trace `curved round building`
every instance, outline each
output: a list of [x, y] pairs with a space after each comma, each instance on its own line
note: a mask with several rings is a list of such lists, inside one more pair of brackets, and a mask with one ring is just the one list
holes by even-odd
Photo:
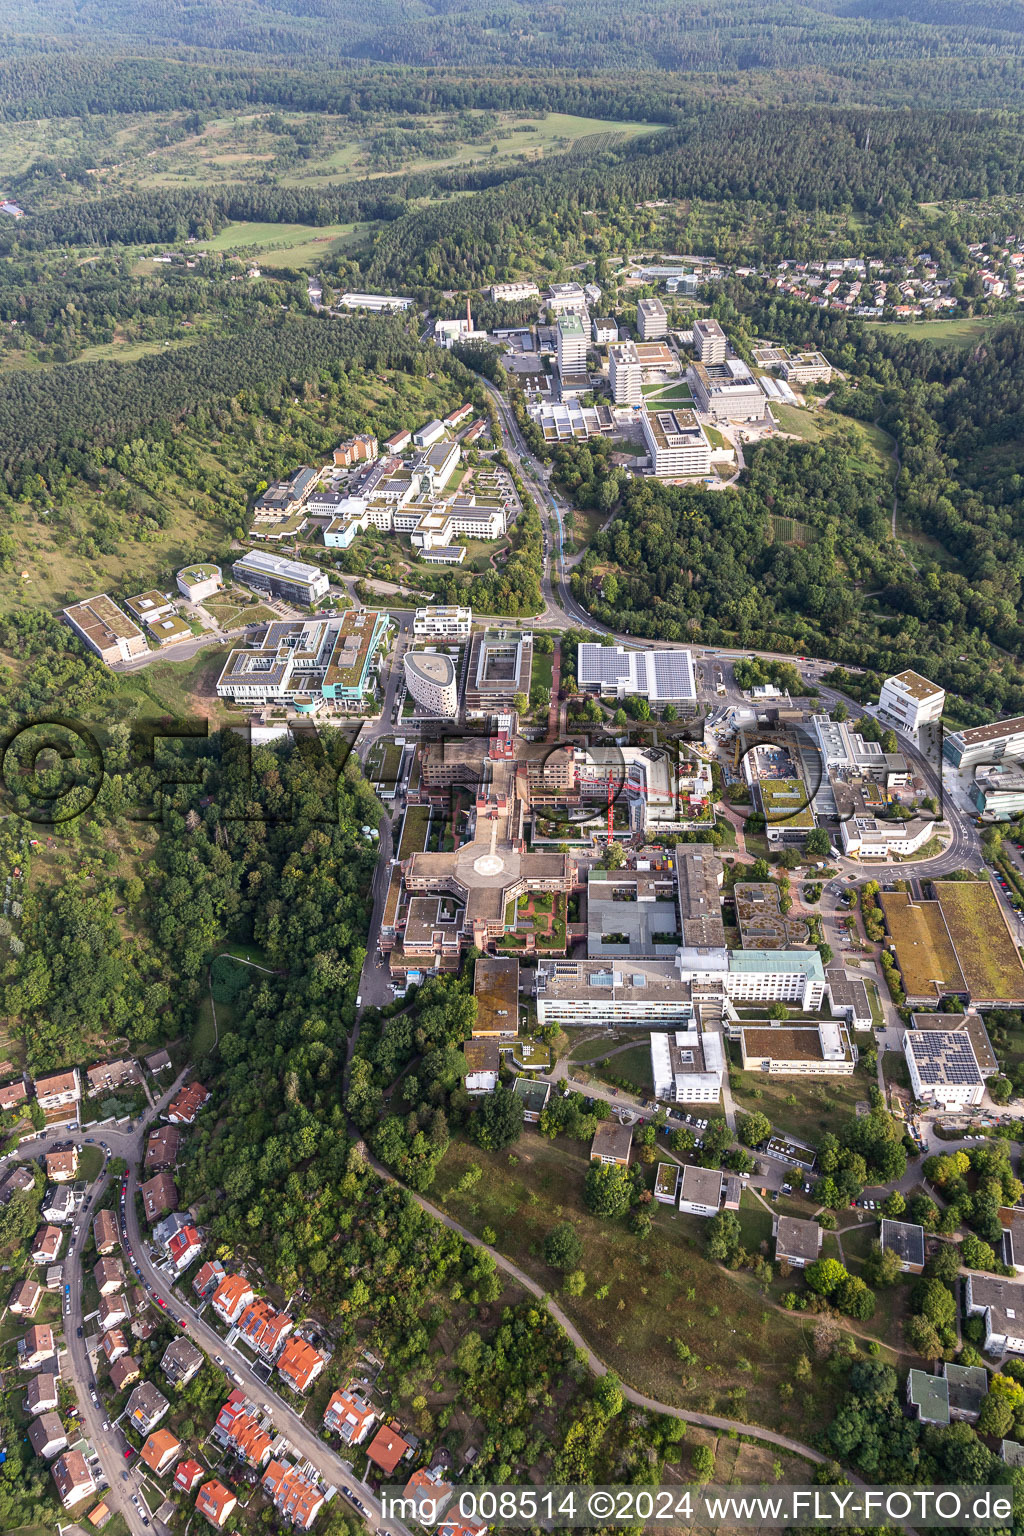
[[451, 657], [442, 653], [407, 651], [404, 657], [405, 680], [409, 693], [419, 706], [430, 713], [447, 718], [455, 718], [458, 713], [458, 696], [455, 665]]

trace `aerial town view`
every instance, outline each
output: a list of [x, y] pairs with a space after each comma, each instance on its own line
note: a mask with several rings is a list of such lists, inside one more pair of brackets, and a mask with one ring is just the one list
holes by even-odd
[[504, 1531], [1024, 1531], [1024, 48], [1014, 8], [940, 5], [613, 7], [604, 0], [354, 4], [0, 2], [0, 1536], [191, 1536], [315, 1530], [319, 1536], [481, 1536]]

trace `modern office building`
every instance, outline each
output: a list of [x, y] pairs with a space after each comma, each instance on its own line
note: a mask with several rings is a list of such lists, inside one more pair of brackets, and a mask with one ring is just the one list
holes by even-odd
[[559, 317], [557, 327], [556, 347], [559, 373], [563, 378], [567, 375], [586, 373], [588, 334], [580, 314], [576, 312], [567, 312]]
[[262, 550], [251, 550], [233, 563], [232, 569], [235, 579], [253, 589], [290, 602], [312, 606], [327, 595], [330, 583], [326, 573], [309, 564], [284, 558]]
[[176, 580], [179, 591], [190, 602], [199, 603], [216, 593], [223, 585], [223, 579], [220, 567], [213, 564], [199, 564], [184, 568], [177, 573]]
[[718, 364], [708, 364], [698, 361], [690, 365], [686, 375], [697, 409], [718, 422], [764, 420], [768, 407], [768, 401], [758, 382], [741, 360], [734, 358]]
[[532, 671], [533, 641], [531, 633], [512, 630], [491, 630], [477, 635], [473, 638], [465, 692], [465, 706], [468, 715], [490, 714], [510, 710], [517, 692], [529, 696]]
[[1009, 760], [1003, 767], [979, 767], [968, 791], [971, 803], [979, 813], [998, 821], [1004, 821], [1024, 813], [1024, 766]]
[[363, 702], [369, 687], [372, 665], [388, 630], [388, 614], [375, 609], [350, 610], [338, 618], [270, 624], [258, 645], [230, 652], [217, 684], [218, 696], [254, 706], [276, 703], [292, 707], [299, 713], [313, 713], [325, 704], [353, 705]]
[[698, 359], [706, 365], [725, 363], [728, 340], [718, 320], [700, 318], [695, 321], [693, 327], [694, 348]]
[[743, 1069], [774, 1075], [798, 1076], [815, 1075], [853, 1075], [858, 1053], [852, 1045], [845, 1025], [831, 1019], [815, 1026], [758, 1025], [738, 1028]]
[[472, 627], [472, 609], [464, 606], [451, 606], [429, 605], [415, 610], [413, 629], [415, 638], [429, 638], [460, 639], [469, 637]]
[[942, 713], [945, 697], [944, 690], [910, 669], [885, 679], [881, 687], [878, 708], [879, 715], [898, 729], [915, 735], [922, 725], [938, 721]]
[[575, 282], [551, 284], [545, 302], [550, 316], [555, 316], [574, 311], [582, 314], [587, 309], [587, 296], [583, 287]]
[[497, 303], [501, 301], [510, 302], [532, 298], [539, 298], [540, 290], [536, 283], [527, 281], [510, 282], [493, 284], [490, 289], [490, 298]]
[[1024, 717], [1015, 717], [945, 734], [943, 744], [944, 756], [959, 769], [972, 769], [982, 766], [998, 765], [1005, 759], [1014, 761], [1024, 759]]
[[598, 346], [610, 346], [618, 341], [618, 328], [614, 319], [607, 317], [597, 317], [592, 320], [591, 329], [591, 334], [594, 344]]
[[691, 410], [676, 409], [651, 412], [645, 410], [641, 412], [641, 424], [654, 474], [661, 477], [680, 476], [707, 476], [711, 471], [711, 445], [704, 431]]
[[458, 715], [458, 693], [455, 663], [448, 654], [423, 651], [407, 651], [404, 656], [404, 673], [407, 690], [418, 706], [430, 714], [453, 720]]
[[637, 307], [637, 315], [638, 329], [641, 339], [646, 341], [662, 339], [668, 332], [668, 322], [665, 308], [659, 298], [640, 298]]
[[652, 1032], [650, 1038], [652, 1076], [655, 1098], [674, 1103], [717, 1103], [720, 1098], [724, 1071], [723, 1035], [715, 1031], [692, 1028], [685, 1031], [668, 1032]]
[[984, 1080], [968, 1033], [963, 1029], [941, 1030], [915, 1030], [904, 1033], [903, 1046], [914, 1096], [919, 1101], [948, 1111], [975, 1106], [980, 1103], [984, 1094]]
[[620, 405], [639, 405], [643, 401], [641, 364], [635, 343], [630, 340], [609, 346], [609, 382], [614, 402]]
[[64, 609], [63, 617], [75, 634], [108, 665], [129, 660], [148, 651], [148, 646], [141, 628], [121, 611], [108, 595], [102, 594]]
[[578, 645], [577, 674], [580, 689], [618, 700], [631, 696], [646, 697], [653, 706], [670, 703], [688, 710], [696, 709], [697, 692], [691, 652], [685, 649], [627, 650], [621, 646], [603, 646], [589, 641]]

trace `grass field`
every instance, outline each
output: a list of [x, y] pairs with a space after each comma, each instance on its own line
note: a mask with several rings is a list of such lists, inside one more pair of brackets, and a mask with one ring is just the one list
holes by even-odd
[[825, 1131], [833, 1131], [855, 1113], [857, 1103], [868, 1099], [868, 1079], [859, 1067], [851, 1077], [816, 1079], [785, 1078], [733, 1069], [730, 1073], [730, 1084], [738, 1109], [763, 1112], [770, 1120], [774, 1130], [816, 1145]]
[[[558, 1221], [572, 1219], [583, 1242], [587, 1290], [578, 1300], [558, 1292], [558, 1300], [599, 1355], [631, 1385], [662, 1400], [807, 1436], [831, 1415], [834, 1388], [823, 1372], [799, 1386], [787, 1403], [778, 1398], [778, 1385], [790, 1379], [800, 1355], [809, 1353], [813, 1322], [769, 1308], [750, 1274], [730, 1274], [704, 1258], [704, 1222], [661, 1206], [653, 1210], [654, 1230], [647, 1242], [638, 1242], [622, 1223], [593, 1218], [582, 1205], [582, 1184], [588, 1165], [587, 1147], [560, 1139], [551, 1143], [528, 1130], [511, 1154], [489, 1154], [453, 1141], [430, 1195], [475, 1233], [490, 1225], [497, 1235], [497, 1247], [545, 1286], [554, 1288], [559, 1278], [543, 1261], [543, 1237]], [[458, 1192], [459, 1181], [472, 1163], [483, 1169], [483, 1176], [469, 1192]], [[693, 1353], [686, 1365], [676, 1359], [675, 1339]]]
[[266, 266], [308, 266], [336, 254], [371, 226], [352, 223], [318, 226], [281, 223], [247, 223], [241, 222], [228, 225], [203, 248], [215, 252], [241, 251], [245, 256], [257, 258]]
[[957, 318], [926, 320], [922, 319], [909, 322], [867, 322], [866, 330], [875, 329], [883, 333], [944, 344], [957, 343], [967, 345], [983, 339], [997, 326], [1006, 323], [1006, 316], [962, 316]]
[[692, 406], [692, 392], [686, 383], [675, 383], [667, 385], [642, 385], [642, 391], [647, 403], [659, 407]]
[[649, 1043], [645, 1042], [632, 1047], [615, 1055], [595, 1069], [597, 1076], [623, 1081], [631, 1084], [638, 1093], [649, 1095], [653, 1093], [653, 1084]]

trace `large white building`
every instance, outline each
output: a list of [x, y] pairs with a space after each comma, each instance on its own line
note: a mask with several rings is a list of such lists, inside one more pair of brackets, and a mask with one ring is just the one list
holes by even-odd
[[657, 297], [643, 298], [638, 301], [637, 312], [638, 329], [641, 339], [647, 341], [660, 339], [666, 336], [668, 331], [668, 322], [664, 305]]
[[960, 769], [972, 769], [982, 766], [992, 766], [1005, 760], [1016, 761], [1024, 758], [1024, 716], [1010, 718], [945, 734], [943, 742], [943, 755]]
[[698, 359], [706, 365], [724, 363], [726, 358], [727, 342], [725, 334], [718, 320], [701, 318], [695, 321], [693, 327], [694, 346]]
[[628, 650], [621, 646], [607, 647], [586, 641], [578, 646], [577, 677], [581, 690], [598, 693], [603, 697], [621, 700], [629, 696], [645, 696], [653, 706], [670, 703], [689, 711], [696, 708], [697, 691], [691, 652], [685, 649]]
[[761, 420], [766, 416], [768, 405], [767, 399], [758, 382], [741, 360], [734, 358], [718, 364], [706, 364], [699, 360], [688, 367], [686, 376], [698, 410], [719, 421]]
[[963, 1029], [939, 1030], [922, 1029], [904, 1032], [903, 1046], [915, 1099], [947, 1111], [979, 1105], [984, 1095], [984, 1080], [968, 1032]]
[[969, 1315], [980, 1315], [985, 1319], [986, 1334], [984, 1345], [986, 1353], [997, 1356], [1007, 1353], [1024, 1354], [1024, 1283], [974, 1271], [968, 1273], [965, 1286], [966, 1309]]
[[472, 611], [470, 607], [455, 606], [428, 605], [415, 610], [413, 631], [415, 638], [468, 638], [472, 628]]
[[654, 474], [661, 477], [678, 476], [707, 476], [711, 471], [711, 444], [692, 411], [664, 409], [653, 413], [645, 410], [641, 413], [641, 424]]
[[945, 697], [944, 690], [912, 670], [906, 670], [884, 680], [880, 692], [878, 714], [897, 728], [913, 735], [925, 724], [938, 721], [942, 714]]
[[723, 1036], [713, 1030], [701, 1031], [694, 1028], [673, 1033], [651, 1032], [650, 1041], [654, 1098], [677, 1103], [717, 1103], [720, 1097], [724, 1070]]
[[586, 373], [588, 333], [580, 313], [569, 311], [559, 317], [557, 325], [557, 362], [560, 375]]
[[643, 399], [641, 365], [635, 342], [629, 341], [609, 346], [609, 383], [615, 404], [626, 405], [640, 405]]
[[587, 308], [587, 296], [583, 287], [575, 282], [551, 284], [545, 302], [550, 315], [555, 316], [574, 311], [582, 314]]
[[287, 559], [263, 550], [251, 550], [234, 562], [232, 568], [235, 579], [251, 588], [288, 601], [311, 606], [328, 594], [330, 582], [327, 574], [315, 566], [302, 562]]
[[414, 301], [410, 298], [391, 295], [379, 295], [355, 292], [344, 292], [338, 302], [343, 307], [353, 309], [364, 309], [376, 313], [404, 311], [412, 307]]
[[456, 718], [458, 711], [458, 690], [455, 664], [448, 654], [414, 651], [406, 651], [404, 658], [404, 674], [408, 691], [416, 703], [431, 714], [445, 718]]
[[490, 296], [493, 301], [516, 301], [531, 298], [539, 298], [540, 290], [536, 283], [528, 281], [514, 281], [510, 282], [493, 284], [490, 290]]

